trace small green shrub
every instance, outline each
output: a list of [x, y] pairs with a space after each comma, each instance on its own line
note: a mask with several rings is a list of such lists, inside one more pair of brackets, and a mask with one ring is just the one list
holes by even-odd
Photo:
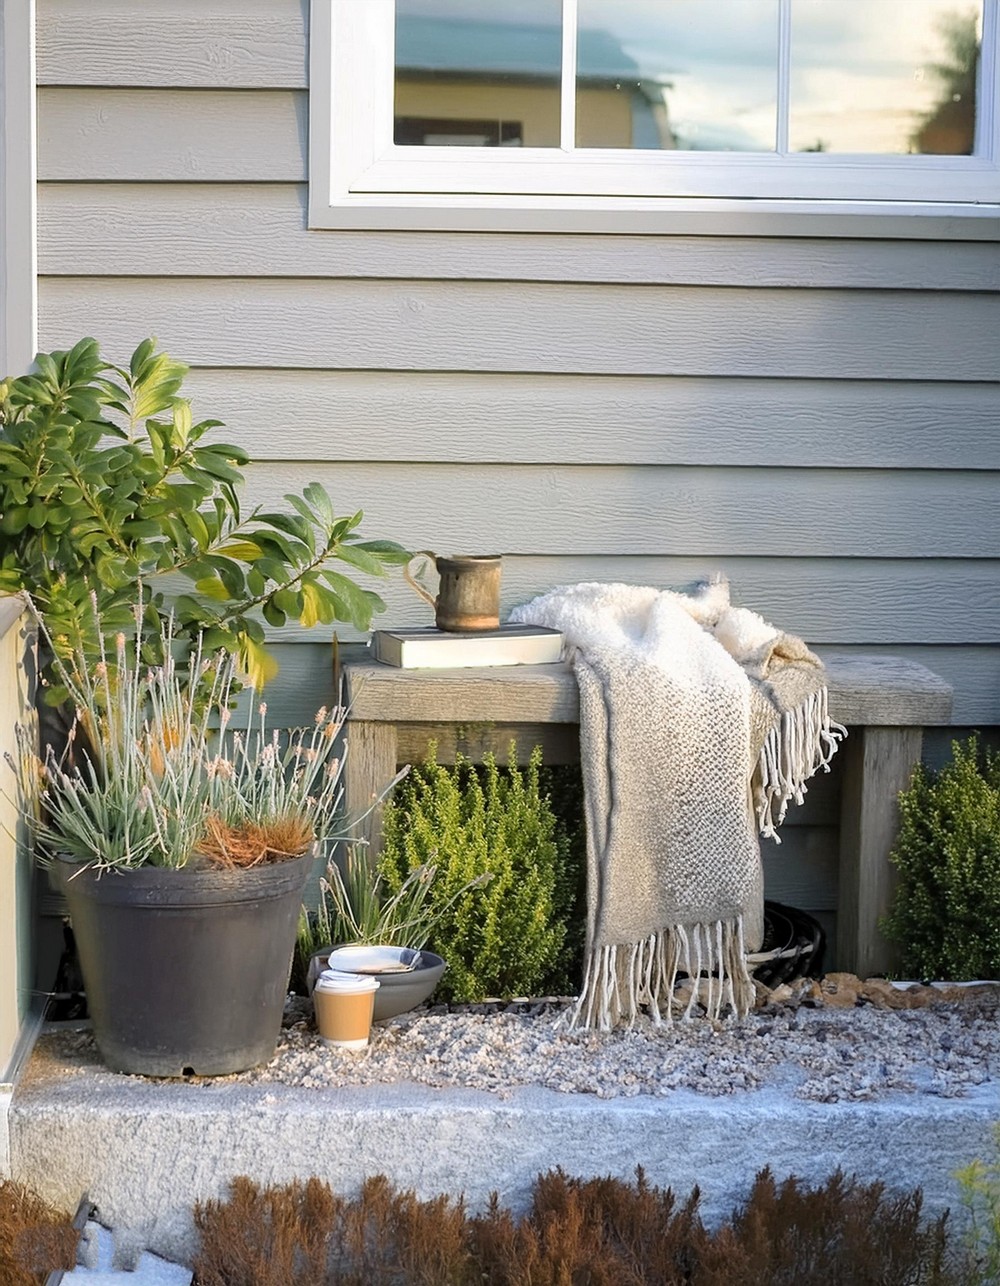
[[966, 1236], [970, 1280], [980, 1283], [1000, 1283], [1000, 1126], [994, 1126], [993, 1133], [995, 1147], [993, 1159], [987, 1161], [977, 1158], [967, 1166], [956, 1172], [961, 1195], [961, 1203], [967, 1215]]
[[960, 980], [1000, 977], [1000, 755], [981, 748], [975, 735], [966, 742], [953, 742], [953, 760], [937, 773], [918, 766], [911, 784], [900, 796], [901, 827], [891, 858], [899, 871], [899, 884], [891, 912], [883, 922], [884, 933], [901, 948], [903, 971], [911, 976]]
[[391, 893], [399, 891], [412, 870], [433, 865], [438, 873], [429, 897], [444, 901], [485, 872], [490, 880], [464, 891], [434, 930], [428, 946], [449, 962], [441, 990], [452, 1001], [535, 994], [556, 966], [566, 936], [567, 902], [574, 883], [565, 876], [568, 842], [558, 831], [552, 809], [540, 786], [541, 751], [537, 747], [524, 771], [517, 766], [512, 746], [509, 768], [502, 772], [491, 755], [479, 770], [460, 755], [453, 769], [437, 764], [434, 746], [430, 757], [399, 785], [383, 816], [383, 854], [379, 865]]

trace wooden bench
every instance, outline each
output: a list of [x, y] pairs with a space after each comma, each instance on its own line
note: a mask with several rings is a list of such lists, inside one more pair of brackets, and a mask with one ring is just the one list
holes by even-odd
[[[476, 762], [490, 749], [503, 759], [513, 738], [523, 759], [535, 744], [541, 744], [547, 764], [578, 762], [578, 691], [569, 666], [558, 665], [442, 670], [405, 670], [367, 661], [344, 665], [345, 692], [350, 711], [345, 778], [346, 805], [353, 815], [362, 812], [401, 764], [422, 759], [431, 740], [437, 740], [439, 763], [453, 762], [458, 750]], [[828, 671], [831, 716], [850, 730], [834, 762], [841, 777], [837, 951], [838, 966], [865, 976], [891, 968], [893, 954], [878, 930], [878, 919], [888, 909], [894, 873], [887, 859], [898, 827], [897, 797], [921, 757], [923, 727], [949, 723], [953, 691], [945, 681], [920, 664], [894, 656], [858, 656], [821, 652]], [[361, 831], [377, 851], [381, 823], [376, 809]]]

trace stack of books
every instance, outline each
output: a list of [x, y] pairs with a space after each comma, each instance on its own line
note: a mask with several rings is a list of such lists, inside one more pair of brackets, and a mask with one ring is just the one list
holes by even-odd
[[433, 627], [374, 631], [371, 650], [376, 661], [401, 668], [450, 668], [554, 663], [560, 660], [563, 638], [561, 632], [543, 627], [507, 623], [497, 629], [464, 633], [445, 632]]

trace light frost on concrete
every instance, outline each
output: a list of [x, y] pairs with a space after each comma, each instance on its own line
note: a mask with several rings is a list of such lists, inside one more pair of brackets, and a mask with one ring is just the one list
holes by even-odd
[[[231, 1077], [192, 1080], [191, 1085], [278, 1084], [316, 1090], [402, 1083], [484, 1090], [502, 1097], [523, 1086], [608, 1098], [669, 1095], [681, 1089], [707, 1096], [727, 1096], [774, 1086], [799, 1099], [828, 1103], [870, 1101], [893, 1091], [947, 1098], [964, 1096], [972, 1087], [1000, 1078], [1000, 1034], [995, 999], [988, 1003], [910, 1009], [777, 1007], [740, 1020], [711, 1023], [703, 1019], [657, 1027], [643, 1019], [633, 1030], [568, 1032], [557, 1024], [566, 1006], [552, 1001], [417, 1010], [375, 1027], [367, 1050], [339, 1052], [321, 1045], [312, 1027], [306, 1002], [292, 1001], [275, 1058], [263, 1068]], [[64, 1032], [45, 1041], [56, 1060], [101, 1078], [100, 1061], [89, 1032]]]

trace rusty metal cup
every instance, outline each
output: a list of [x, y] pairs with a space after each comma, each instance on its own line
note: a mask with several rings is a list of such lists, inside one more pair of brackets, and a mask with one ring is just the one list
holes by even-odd
[[[436, 555], [430, 551], [418, 551], [404, 570], [404, 577], [413, 589], [435, 609], [435, 623], [439, 630], [458, 632], [474, 632], [499, 628], [500, 585], [502, 565], [502, 555], [477, 556], [469, 555], [445, 557]], [[434, 596], [411, 574], [411, 567], [418, 558], [429, 559], [437, 571], [440, 579], [438, 594]]]

